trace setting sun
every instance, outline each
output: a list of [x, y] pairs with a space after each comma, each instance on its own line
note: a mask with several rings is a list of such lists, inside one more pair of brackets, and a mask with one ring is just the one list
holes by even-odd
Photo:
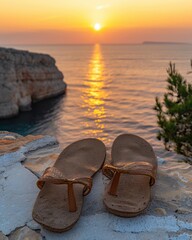
[[99, 31], [101, 29], [101, 25], [98, 23], [97, 22], [94, 26], [95, 31]]

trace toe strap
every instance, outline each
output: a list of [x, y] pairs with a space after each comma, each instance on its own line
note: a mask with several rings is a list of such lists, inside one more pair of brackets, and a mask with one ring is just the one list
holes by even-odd
[[116, 195], [118, 185], [120, 176], [120, 174], [140, 175], [150, 176], [150, 183], [149, 181], [150, 186], [154, 185], [156, 177], [156, 166], [155, 166], [148, 162], [130, 162], [122, 166], [118, 165], [115, 166], [110, 164], [106, 164], [103, 168], [102, 170], [104, 175], [108, 177], [110, 179], [112, 179], [111, 187], [109, 191], [110, 194], [112, 195]]
[[46, 182], [54, 184], [67, 184], [68, 186], [68, 195], [69, 211], [74, 212], [77, 210], [76, 201], [73, 186], [75, 184], [79, 184], [84, 185], [83, 194], [84, 196], [90, 193], [92, 186], [92, 178], [89, 177], [79, 178], [70, 179], [65, 176], [58, 168], [54, 167], [51, 167], [47, 168], [41, 177], [37, 182], [38, 189], [39, 187], [41, 190]]

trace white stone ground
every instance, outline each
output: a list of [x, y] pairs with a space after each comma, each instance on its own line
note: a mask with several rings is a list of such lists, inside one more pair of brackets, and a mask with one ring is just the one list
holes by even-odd
[[[18, 151], [20, 155], [21, 149], [11, 155], [6, 155], [7, 165], [4, 159], [2, 165], [1, 160], [6, 158], [0, 155], [0, 214], [1, 218], [0, 223], [0, 240], [6, 239], [4, 234], [11, 240], [27, 239], [30, 240], [40, 240], [44, 236], [46, 240], [109, 240], [121, 239], [140, 240], [146, 239], [151, 240], [188, 240], [192, 239], [192, 166], [181, 162], [168, 162], [162, 159], [158, 159], [159, 165], [157, 184], [152, 188], [152, 202], [147, 212], [143, 215], [133, 218], [121, 218], [108, 213], [102, 203], [104, 188], [108, 180], [100, 172], [94, 177], [93, 188], [91, 192], [85, 199], [81, 218], [77, 223], [70, 231], [60, 234], [52, 233], [45, 230], [32, 220], [31, 214], [34, 202], [39, 190], [36, 187], [37, 176], [41, 174], [45, 168], [52, 165], [61, 150], [55, 145], [56, 141], [53, 137], [42, 137], [41, 141], [34, 141], [22, 148], [22, 154], [18, 158]], [[2, 136], [0, 133], [0, 140]]]

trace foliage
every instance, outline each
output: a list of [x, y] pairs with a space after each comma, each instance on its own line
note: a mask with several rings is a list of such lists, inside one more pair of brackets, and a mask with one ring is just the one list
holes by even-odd
[[192, 157], [192, 85], [187, 82], [183, 77], [175, 68], [175, 64], [170, 63], [169, 67], [167, 70], [168, 75], [167, 82], [168, 83], [167, 87], [167, 91], [164, 95], [162, 103], [158, 97], [156, 97], [156, 104], [154, 108], [157, 113], [157, 117], [158, 121], [157, 122], [160, 128], [157, 137], [159, 140], [163, 140], [166, 150], [174, 149], [178, 153], [182, 154], [188, 157]]

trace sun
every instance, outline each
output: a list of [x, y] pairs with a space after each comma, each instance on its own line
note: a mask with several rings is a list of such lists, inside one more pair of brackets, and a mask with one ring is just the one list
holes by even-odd
[[95, 31], [100, 31], [101, 29], [101, 25], [98, 23], [97, 22], [94, 26]]

